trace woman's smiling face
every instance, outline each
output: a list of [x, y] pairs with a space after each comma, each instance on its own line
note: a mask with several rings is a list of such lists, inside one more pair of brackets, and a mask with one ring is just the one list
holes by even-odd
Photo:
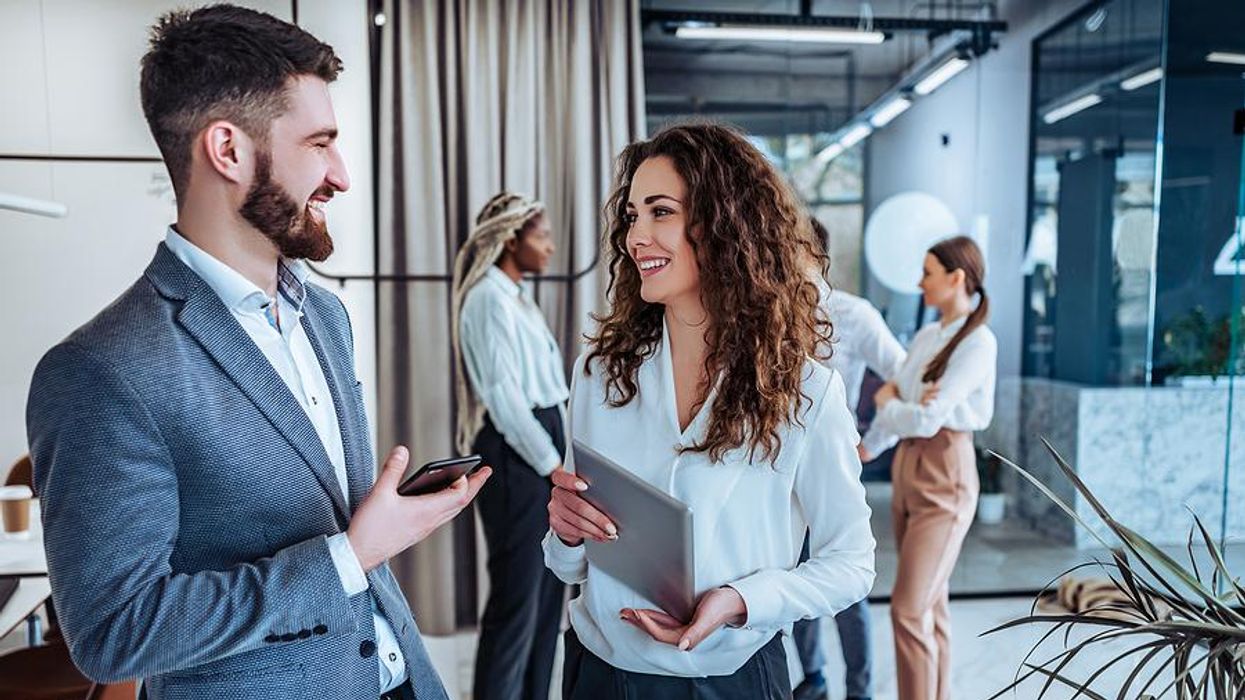
[[659, 156], [645, 160], [636, 170], [629, 189], [626, 211], [629, 226], [626, 241], [627, 252], [638, 269], [641, 279], [640, 295], [647, 303], [667, 305], [687, 295], [699, 301], [700, 283], [696, 253], [688, 237], [687, 219], [686, 185], [669, 157]]

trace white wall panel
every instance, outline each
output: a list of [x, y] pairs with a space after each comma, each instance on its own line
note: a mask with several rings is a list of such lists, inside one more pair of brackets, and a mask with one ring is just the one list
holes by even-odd
[[40, 5], [36, 0], [2, 0], [0, 4], [0, 153], [45, 153], [49, 148], [47, 99]]
[[[148, 27], [164, 12], [188, 5], [176, 0], [133, 0], [105, 2], [82, 2], [78, 0], [43, 0], [42, 7], [49, 112], [50, 146], [53, 154], [108, 156], [159, 156], [142, 114], [139, 96], [139, 62], [147, 47]], [[268, 0], [242, 3], [287, 19], [291, 17], [291, 3], [286, 0]]]
[[24, 410], [32, 373], [40, 357], [53, 345], [97, 313], [141, 275], [174, 215], [173, 200], [164, 187], [163, 166], [158, 163], [39, 163], [0, 160], [0, 190], [67, 203], [70, 215], [60, 220], [0, 210], [0, 243], [5, 251], [0, 282], [0, 327], [5, 329], [6, 342], [0, 343], [0, 472], [26, 450]]

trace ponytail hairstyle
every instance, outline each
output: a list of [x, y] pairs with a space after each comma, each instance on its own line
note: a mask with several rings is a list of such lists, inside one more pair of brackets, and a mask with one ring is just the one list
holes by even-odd
[[947, 271], [964, 270], [965, 290], [970, 298], [975, 294], [979, 295], [979, 301], [976, 307], [968, 316], [964, 324], [952, 338], [927, 365], [921, 381], [925, 383], [935, 383], [943, 376], [951, 356], [960, 343], [974, 330], [985, 323], [989, 312], [989, 301], [984, 287], [985, 265], [981, 250], [973, 240], [966, 236], [958, 236], [942, 241], [929, 248], [928, 253], [934, 256]]

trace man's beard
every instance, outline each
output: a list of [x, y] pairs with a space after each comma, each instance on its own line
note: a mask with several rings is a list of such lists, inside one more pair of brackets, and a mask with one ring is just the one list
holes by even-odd
[[[279, 185], [271, 177], [271, 153], [261, 152], [257, 157], [254, 180], [239, 211], [243, 218], [274, 243], [283, 257], [295, 259], [306, 259], [317, 262], [325, 260], [333, 251], [333, 243], [327, 229], [327, 221], [317, 221], [307, 210], [307, 204], [300, 205]], [[325, 188], [315, 193], [332, 197], [332, 190]]]

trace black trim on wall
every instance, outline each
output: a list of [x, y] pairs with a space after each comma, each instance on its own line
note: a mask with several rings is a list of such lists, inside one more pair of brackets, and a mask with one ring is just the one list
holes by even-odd
[[[726, 24], [761, 25], [781, 27], [819, 27], [856, 29], [862, 22], [858, 15], [830, 15], [720, 12], [708, 11], [643, 9], [641, 13], [641, 23], [646, 24], [653, 22], [678, 23], [693, 21]], [[871, 26], [878, 31], [924, 31], [939, 34], [960, 30], [988, 33], [1006, 31], [1007, 23], [999, 20], [941, 19], [909, 17], [873, 17]]]
[[133, 163], [163, 163], [162, 158], [153, 156], [105, 156], [83, 155], [33, 154], [0, 154], [0, 161], [28, 161], [51, 162], [93, 162], [116, 163], [126, 162]]
[[[372, 201], [373, 253], [373, 307], [374, 327], [378, 342], [374, 345], [374, 365], [380, 368], [380, 355], [379, 330], [381, 325], [380, 310], [380, 280], [375, 278], [380, 266], [379, 233], [380, 229], [380, 134], [380, 66], [382, 41], [381, 32], [374, 19], [383, 9], [383, 0], [368, 0], [368, 11], [366, 19], [368, 27], [368, 33], [370, 102]], [[337, 279], [339, 286], [343, 286], [347, 280]], [[322, 272], [316, 271], [323, 277]]]

